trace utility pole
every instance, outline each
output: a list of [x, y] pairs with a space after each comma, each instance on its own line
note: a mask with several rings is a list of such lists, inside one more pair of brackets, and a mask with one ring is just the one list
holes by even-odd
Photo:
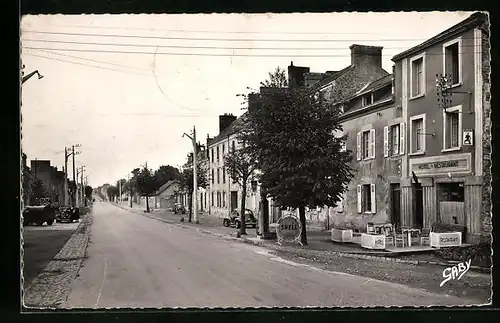
[[197, 224], [199, 223], [197, 211], [197, 169], [196, 158], [197, 152], [196, 131], [195, 126], [193, 126], [193, 131], [192, 136], [189, 135], [185, 133], [182, 135], [191, 139], [193, 146], [193, 179], [193, 192], [192, 196], [193, 202], [192, 201], [193, 211], [193, 221]]
[[79, 176], [80, 178], [80, 184], [76, 183], [77, 189], [77, 200], [78, 204], [83, 204], [84, 200], [83, 187], [83, 181], [84, 165], [82, 165], [78, 171], [77, 169], [76, 175], [77, 181]]
[[[73, 181], [75, 185], [76, 190], [77, 190], [76, 174], [75, 157], [75, 147], [76, 146], [72, 145], [72, 154], [73, 172]], [[75, 193], [73, 197], [73, 201], [72, 202], [73, 206], [76, 206], [77, 199], [76, 198], [76, 192]]]
[[122, 202], [122, 193], [121, 184], [121, 180], [120, 178], [118, 182], [119, 196], [119, 201]]
[[84, 183], [84, 166], [82, 166], [81, 175], [81, 201], [83, 205], [85, 200]]
[[129, 197], [130, 203], [129, 201], [130, 205], [130, 208], [132, 208], [132, 186], [130, 180], [130, 172], [128, 175], [129, 192], [130, 193]]
[[64, 163], [64, 206], [66, 207], [68, 204], [68, 175], [67, 166], [68, 158], [67, 147], [65, 147], [64, 150], [64, 156], [65, 154]]

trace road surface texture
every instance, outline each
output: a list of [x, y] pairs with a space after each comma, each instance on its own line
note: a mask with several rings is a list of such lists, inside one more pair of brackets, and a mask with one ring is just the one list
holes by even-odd
[[32, 280], [36, 277], [43, 271], [45, 267], [63, 247], [76, 229], [79, 223], [75, 222], [73, 223], [54, 223], [53, 225], [49, 226], [45, 224], [42, 226], [25, 226], [23, 229], [23, 238], [24, 242], [23, 247], [23, 262], [24, 266], [23, 271], [25, 286], [29, 286]]
[[401, 285], [340, 273], [331, 272], [285, 260], [269, 254], [265, 249], [251, 245], [229, 241], [158, 221], [105, 203], [99, 203], [94, 206], [93, 222], [87, 256], [63, 308], [132, 308], [197, 307], [219, 308], [230, 307], [292, 307], [319, 306], [323, 307], [370, 306], [445, 306], [475, 304], [471, 299], [435, 294]]

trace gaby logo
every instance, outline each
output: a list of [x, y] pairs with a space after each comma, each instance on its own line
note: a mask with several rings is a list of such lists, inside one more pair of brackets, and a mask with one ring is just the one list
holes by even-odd
[[453, 279], [454, 280], [460, 280], [460, 279], [470, 268], [471, 263], [471, 259], [470, 259], [464, 263], [459, 263], [458, 265], [451, 267], [445, 268], [442, 275], [444, 279], [440, 284], [440, 288], [441, 287], [447, 282]]

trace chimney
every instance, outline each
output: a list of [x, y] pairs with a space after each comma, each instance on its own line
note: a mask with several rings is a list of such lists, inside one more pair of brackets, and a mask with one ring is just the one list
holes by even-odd
[[351, 51], [351, 65], [368, 67], [370, 66], [380, 68], [382, 68], [382, 51], [383, 47], [378, 46], [374, 46], [360, 45], [354, 44], [349, 47]]
[[234, 115], [225, 113], [227, 114], [221, 115], [219, 117], [219, 133], [220, 133], [226, 129], [230, 124], [236, 120], [236, 118]]
[[304, 87], [305, 83], [305, 79], [304, 74], [310, 72], [310, 68], [306, 67], [294, 66], [292, 61], [290, 65], [289, 67], [288, 65], [288, 84], [289, 88], [293, 88]]

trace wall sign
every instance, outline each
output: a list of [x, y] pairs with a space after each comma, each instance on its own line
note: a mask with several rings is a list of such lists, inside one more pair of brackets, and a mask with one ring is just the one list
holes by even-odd
[[463, 142], [462, 145], [465, 146], [472, 146], [473, 144], [473, 130], [471, 129], [464, 129], [462, 138]]
[[459, 172], [470, 172], [471, 162], [471, 158], [470, 154], [454, 154], [452, 155], [440, 156], [414, 159], [410, 159], [410, 172], [413, 171], [417, 175], [423, 176], [428, 175], [435, 175]]
[[276, 231], [278, 240], [278, 244], [280, 244], [280, 246], [282, 242], [288, 242], [297, 243], [302, 245], [301, 241], [301, 235], [302, 227], [300, 222], [297, 217], [292, 216], [288, 215], [280, 218], [277, 223], [278, 225]]

